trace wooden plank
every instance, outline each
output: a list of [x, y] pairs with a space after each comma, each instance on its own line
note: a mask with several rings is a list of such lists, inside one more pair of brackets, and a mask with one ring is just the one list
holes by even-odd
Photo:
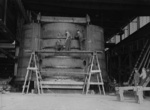
[[133, 90], [138, 87], [132, 86], [128, 86], [126, 87], [119, 87], [120, 90]]
[[[44, 50], [38, 50], [34, 52], [39, 53], [83, 53], [84, 55], [84, 53], [88, 54], [92, 54], [94, 52], [92, 51], [58, 51]], [[30, 53], [33, 51], [31, 50], [24, 50], [25, 52]], [[98, 53], [96, 54], [100, 54], [104, 52], [102, 51], [94, 51]]]
[[143, 91], [150, 91], [150, 87], [143, 87]]
[[73, 74], [75, 73], [80, 74], [85, 74], [83, 73], [87, 74], [86, 73], [84, 69], [76, 69], [78, 68], [72, 69], [70, 69], [66, 68], [68, 69], [56, 68], [43, 68], [39, 71], [44, 74], [41, 75], [45, 74], [43, 75], [47, 74], [51, 74], [49, 75], [53, 74], [51, 75], [56, 74], [70, 74], [68, 73]]
[[45, 85], [47, 86], [42, 86], [42, 88], [47, 88], [56, 89], [60, 88], [58, 89], [83, 89], [83, 86], [55, 86]]
[[92, 70], [91, 73], [98, 73], [102, 71], [99, 70]]
[[63, 71], [60, 73], [51, 73], [51, 70], [47, 71], [42, 70], [42, 71], [39, 72], [44, 73], [48, 73], [50, 75], [67, 75], [71, 74], [78, 75], [87, 75], [87, 73], [85, 72], [73, 72], [69, 71], [71, 72], [67, 71], [69, 72]]
[[66, 82], [52, 81], [41, 81], [41, 84], [45, 84], [54, 85], [83, 85], [85, 83], [83, 82], [72, 82], [70, 81]]
[[142, 87], [140, 88], [144, 91], [149, 91], [150, 89], [150, 87], [146, 87], [139, 86], [135, 87], [137, 86], [129, 86], [127, 87], [119, 87], [119, 89], [124, 91], [129, 90], [136, 90], [140, 87]]
[[90, 85], [103, 85], [105, 83], [102, 82], [98, 82], [100, 83], [96, 82], [90, 82]]

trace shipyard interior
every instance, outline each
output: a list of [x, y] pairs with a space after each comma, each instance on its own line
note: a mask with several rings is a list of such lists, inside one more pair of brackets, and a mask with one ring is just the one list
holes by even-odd
[[150, 0], [0, 0], [0, 110], [42, 110], [98, 110], [102, 109], [109, 110], [114, 110], [118, 109], [125, 110], [147, 110], [150, 106], [150, 41]]

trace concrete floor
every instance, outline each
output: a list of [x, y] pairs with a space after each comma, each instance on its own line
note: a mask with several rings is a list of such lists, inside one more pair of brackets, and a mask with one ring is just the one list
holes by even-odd
[[91, 95], [73, 94], [46, 94], [42, 95], [32, 94], [27, 94], [23, 95], [19, 93], [13, 93], [1, 94], [0, 92], [0, 110], [148, 110], [150, 107], [150, 98], [146, 98], [142, 104], [137, 104], [133, 98], [125, 98], [127, 99], [123, 102], [119, 102], [116, 97], [117, 96], [109, 95], [104, 96], [102, 95]]

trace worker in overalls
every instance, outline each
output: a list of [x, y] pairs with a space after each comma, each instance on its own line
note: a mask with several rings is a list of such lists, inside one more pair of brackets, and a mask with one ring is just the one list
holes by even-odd
[[77, 34], [76, 34], [75, 38], [79, 40], [80, 51], [81, 49], [82, 51], [82, 41], [84, 40], [83, 33], [79, 30], [77, 30]]
[[142, 73], [140, 75], [140, 79], [141, 77], [140, 82], [141, 87], [143, 85], [145, 80], [147, 76], [146, 68], [143, 67], [142, 69]]
[[147, 68], [146, 72], [147, 70], [147, 78], [150, 77], [150, 68]]
[[55, 46], [56, 50], [58, 51], [63, 50], [63, 45], [61, 44], [61, 40], [57, 40]]
[[65, 34], [66, 38], [64, 47], [66, 51], [67, 49], [69, 52], [70, 49], [72, 37], [69, 31], [66, 31]]
[[137, 68], [134, 68], [135, 73], [134, 74], [134, 85], [137, 86], [139, 85], [139, 80], [140, 82], [139, 78], [140, 80], [140, 75]]

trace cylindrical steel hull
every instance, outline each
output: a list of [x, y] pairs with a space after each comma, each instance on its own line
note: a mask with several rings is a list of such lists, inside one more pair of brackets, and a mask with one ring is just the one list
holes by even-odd
[[18, 65], [17, 80], [24, 80], [26, 74], [27, 68], [29, 61], [31, 53], [28, 53], [24, 51], [26, 50], [30, 50], [35, 51], [39, 49], [39, 45], [40, 39], [39, 41], [40, 35], [40, 24], [34, 23], [30, 23], [32, 24], [28, 24], [23, 27], [23, 32], [21, 33], [23, 33], [20, 43], [20, 50], [18, 60]]
[[[65, 46], [65, 43], [66, 37], [64, 32], [69, 31], [72, 37], [70, 48], [69, 52], [74, 51], [104, 51], [104, 42], [103, 29], [97, 26], [92, 25], [84, 26], [76, 24], [68, 23], [52, 23], [41, 25], [34, 23], [31, 24], [25, 25], [24, 28], [22, 40], [20, 43], [20, 51], [18, 61], [18, 70], [17, 79], [20, 80], [24, 80], [29, 60], [31, 53], [27, 53], [23, 51], [26, 50], [30, 50], [35, 51], [41, 49], [45, 49], [53, 52], [57, 51], [56, 48], [56, 42], [61, 39], [61, 44]], [[48, 78], [49, 77], [53, 76], [53, 74], [57, 75], [60, 79], [64, 79], [64, 75], [65, 75], [72, 80], [76, 80], [73, 74], [67, 74], [72, 72], [77, 73], [83, 73], [86, 68], [88, 64], [89, 58], [89, 56], [85, 54], [83, 55], [79, 53], [75, 53], [69, 54], [65, 53], [63, 54], [45, 53], [41, 53], [39, 54], [40, 58], [40, 67], [41, 71], [46, 71], [41, 74]], [[102, 72], [102, 75], [105, 80], [107, 76], [105, 61], [105, 54], [103, 53], [104, 54], [99, 54], [99, 60]], [[76, 36], [78, 29], [82, 34], [85, 39], [83, 42], [83, 50], [81, 50], [79, 40], [74, 38]], [[78, 79], [83, 78], [84, 78], [84, 75], [79, 75]], [[61, 73], [62, 71], [63, 75]]]
[[100, 63], [100, 67], [102, 71], [102, 75], [104, 80], [107, 80], [107, 78], [106, 65], [105, 60], [104, 45], [104, 40], [103, 29], [101, 27], [93, 25], [88, 25], [86, 31], [87, 29], [87, 33], [86, 46], [86, 50], [89, 51], [94, 51], [92, 52], [97, 51], [103, 51], [103, 53], [98, 54], [99, 61]]
[[[78, 40], [74, 38], [76, 36], [77, 32], [77, 30], [79, 30], [84, 33], [85, 31], [85, 27], [80, 25], [69, 23], [50, 23], [42, 26], [41, 46], [40, 44], [41, 49], [47, 49], [50, 51], [57, 51], [56, 48], [56, 42], [59, 40], [61, 40], [61, 45], [65, 45], [66, 38], [65, 33], [66, 31], [70, 32], [72, 38], [70, 48], [69, 52], [70, 51], [75, 51], [73, 50], [80, 51], [79, 42]], [[76, 72], [76, 69], [84, 69], [83, 60], [79, 54], [74, 53], [67, 55], [69, 54], [57, 54], [57, 56], [56, 56], [53, 54], [47, 53], [45, 53], [41, 55], [42, 57], [46, 56], [46, 58], [43, 58], [40, 66], [43, 71], [45, 70], [49, 72], [43, 73], [46, 77], [50, 77], [55, 74], [55, 75], [59, 76], [60, 79], [65, 80], [64, 77], [64, 72], [65, 74], [66, 72], [65, 77], [69, 77], [68, 78], [72, 76], [72, 74], [67, 74], [70, 72]], [[63, 71], [63, 75], [61, 74]], [[59, 75], [57, 74], [60, 73]], [[53, 78], [55, 78], [54, 76]]]

